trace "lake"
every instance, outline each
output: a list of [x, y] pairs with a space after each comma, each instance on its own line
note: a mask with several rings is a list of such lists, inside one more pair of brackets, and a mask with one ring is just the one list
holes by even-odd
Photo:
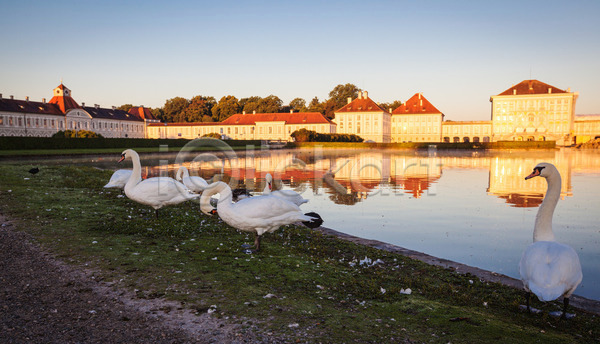
[[[454, 261], [519, 278], [518, 265], [522, 252], [531, 243], [535, 216], [546, 190], [546, 181], [542, 178], [523, 180], [537, 163], [545, 161], [556, 165], [562, 176], [561, 198], [554, 214], [554, 230], [557, 241], [570, 245], [578, 252], [582, 264], [584, 279], [574, 294], [600, 300], [600, 182], [600, 152], [570, 149], [522, 151], [439, 151], [433, 146], [424, 151], [400, 150], [314, 149], [235, 152], [224, 149], [217, 153], [184, 152], [142, 156], [143, 173], [148, 176], [171, 175], [182, 164], [190, 169], [190, 174], [227, 181], [234, 186], [243, 186], [258, 193], [264, 188], [264, 175], [273, 174], [276, 188], [297, 190], [310, 202], [302, 206], [303, 210], [318, 212], [325, 221], [324, 226], [359, 237], [378, 240]], [[117, 156], [89, 156], [67, 160], [53, 159], [53, 163], [91, 164], [108, 169], [124, 168], [116, 164]], [[132, 167], [129, 161], [125, 167]]]

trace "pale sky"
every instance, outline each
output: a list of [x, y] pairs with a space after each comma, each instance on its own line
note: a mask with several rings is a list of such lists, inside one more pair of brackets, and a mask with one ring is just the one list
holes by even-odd
[[127, 104], [162, 107], [167, 99], [179, 96], [189, 99], [197, 95], [212, 96], [217, 99], [230, 94], [238, 97], [277, 95], [286, 104], [297, 96], [309, 102], [316, 95], [322, 102], [336, 85], [351, 83], [368, 92], [375, 102], [405, 101], [419, 91], [450, 120], [490, 120], [489, 98], [526, 79], [536, 79], [561, 89], [579, 92], [576, 114], [600, 114], [600, 1], [476, 1], [92, 1], [0, 1], [0, 31], [2, 35], [0, 55], [0, 93], [20, 99], [49, 100], [62, 79], [78, 103], [97, 104], [106, 107]]

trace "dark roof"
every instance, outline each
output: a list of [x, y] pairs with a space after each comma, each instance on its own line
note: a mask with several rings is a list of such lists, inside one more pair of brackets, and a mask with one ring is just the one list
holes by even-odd
[[537, 80], [524, 80], [518, 84], [513, 86], [498, 95], [518, 95], [535, 94], [564, 93], [568, 93], [565, 91]]
[[140, 117], [130, 114], [125, 111], [117, 109], [109, 109], [97, 107], [82, 107], [87, 112], [94, 118], [111, 119], [115, 120], [136, 121], [144, 121]]
[[334, 112], [340, 112], [386, 112], [378, 106], [374, 101], [367, 97], [368, 98], [357, 98], [352, 101]]
[[23, 100], [18, 100], [2, 98], [0, 100], [0, 111], [10, 112], [25, 113], [40, 114], [57, 115], [61, 116], [65, 114], [61, 110], [57, 104], [53, 104]]
[[417, 93], [411, 97], [411, 98], [394, 110], [393, 109], [392, 114], [435, 114], [442, 113], [434, 106], [420, 93]]

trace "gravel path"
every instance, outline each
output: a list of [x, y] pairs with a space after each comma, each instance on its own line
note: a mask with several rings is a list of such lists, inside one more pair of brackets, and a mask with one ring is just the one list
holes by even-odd
[[129, 297], [123, 292], [118, 293], [104, 283], [95, 281], [92, 274], [79, 271], [57, 260], [34, 244], [27, 234], [14, 230], [12, 225], [0, 216], [0, 322], [0, 343], [253, 343], [272, 342], [246, 332], [241, 332], [237, 326], [226, 323], [207, 314], [197, 315], [183, 309], [176, 304], [162, 301], [141, 300]]

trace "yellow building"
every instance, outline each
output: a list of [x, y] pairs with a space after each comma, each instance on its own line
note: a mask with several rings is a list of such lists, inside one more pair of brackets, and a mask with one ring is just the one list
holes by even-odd
[[337, 125], [337, 133], [344, 134], [354, 134], [363, 138], [365, 142], [370, 142], [387, 143], [391, 142], [391, 117], [390, 113], [382, 109], [372, 100], [368, 96], [368, 91], [360, 91], [357, 99], [348, 98], [348, 104], [334, 112]]
[[600, 138], [600, 115], [575, 115], [574, 127], [575, 137], [576, 144], [584, 143], [594, 139]]
[[490, 140], [492, 129], [492, 121], [446, 121], [442, 123], [442, 142], [490, 142]]
[[492, 108], [492, 141], [527, 141], [549, 140], [556, 141], [557, 145], [569, 145], [573, 143], [574, 133], [575, 104], [579, 93], [562, 90], [537, 80], [525, 80], [520, 83], [495, 96], [491, 96]]
[[320, 112], [291, 113], [271, 113], [235, 114], [221, 122], [174, 123], [158, 123], [148, 125], [148, 138], [177, 138], [194, 139], [212, 133], [220, 134], [223, 139], [249, 140], [271, 140], [290, 141], [292, 132], [303, 128], [320, 133], [336, 133], [336, 124], [324, 117]]
[[421, 93], [417, 93], [399, 107], [392, 111], [391, 122], [391, 134], [392, 142], [441, 142], [443, 114], [424, 97]]

